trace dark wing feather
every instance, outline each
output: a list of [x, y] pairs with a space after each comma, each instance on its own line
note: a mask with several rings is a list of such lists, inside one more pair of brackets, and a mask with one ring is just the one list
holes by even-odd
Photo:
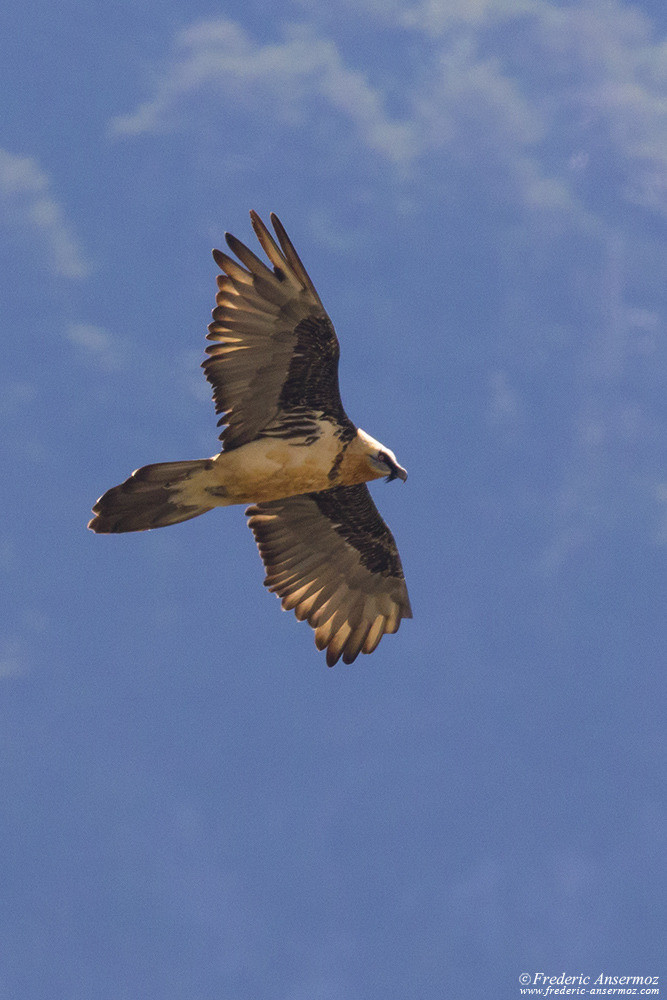
[[294, 610], [298, 620], [307, 620], [315, 630], [315, 642], [319, 649], [327, 648], [327, 665], [332, 666], [342, 655], [344, 662], [351, 663], [360, 652], [372, 653], [385, 633], [397, 632], [402, 618], [411, 618], [412, 614], [403, 572], [394, 538], [379, 514], [366, 486], [340, 486], [323, 492], [306, 494], [258, 504], [246, 510], [266, 571], [265, 585], [281, 598], [283, 609]]
[[226, 451], [254, 440], [266, 427], [279, 432], [283, 418], [295, 413], [300, 417], [315, 412], [341, 423], [349, 423], [341, 404], [338, 381], [339, 345], [333, 326], [306, 271], [277, 217], [271, 216], [280, 246], [273, 238], [257, 214], [251, 211], [252, 223], [259, 241], [272, 265], [268, 267], [247, 247], [230, 234], [225, 235], [228, 245], [240, 262], [217, 250], [212, 253], [223, 274], [218, 276], [218, 291], [207, 338], [214, 342], [207, 350], [208, 357], [203, 366], [207, 378], [212, 385], [216, 411], [222, 415], [219, 423], [227, 425], [220, 436]]

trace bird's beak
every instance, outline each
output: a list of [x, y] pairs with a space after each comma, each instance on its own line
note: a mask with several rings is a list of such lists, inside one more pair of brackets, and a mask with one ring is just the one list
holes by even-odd
[[408, 477], [407, 471], [403, 468], [399, 466], [397, 469], [397, 477], [401, 479], [404, 483]]

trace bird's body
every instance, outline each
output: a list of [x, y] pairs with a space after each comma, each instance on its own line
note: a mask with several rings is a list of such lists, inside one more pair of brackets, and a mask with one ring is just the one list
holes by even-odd
[[350, 441], [341, 443], [341, 435], [333, 424], [323, 420], [318, 438], [310, 444], [305, 437], [287, 440], [271, 437], [261, 438], [215, 457], [210, 472], [212, 488], [220, 490], [221, 505], [267, 501], [305, 493], [325, 490], [342, 483], [350, 485], [367, 481], [365, 454], [361, 449], [365, 439], [355, 435]]
[[282, 598], [282, 603], [314, 626], [318, 648], [326, 647], [329, 666], [341, 656], [349, 663], [361, 652], [372, 652], [385, 632], [394, 632], [411, 611], [395, 542], [376, 509], [364, 483], [380, 477], [407, 478], [392, 452], [353, 424], [342, 407], [338, 386], [338, 343], [331, 321], [280, 222], [272, 215], [280, 249], [256, 213], [251, 213], [254, 229], [274, 268], [270, 270], [246, 247], [229, 234], [226, 241], [245, 267], [216, 250], [214, 256], [222, 271], [209, 337], [213, 342], [204, 366], [224, 428], [222, 452], [213, 458], [147, 465], [99, 498], [89, 527], [98, 534], [144, 530], [191, 519], [217, 506], [253, 504], [246, 512], [267, 570], [266, 585]]

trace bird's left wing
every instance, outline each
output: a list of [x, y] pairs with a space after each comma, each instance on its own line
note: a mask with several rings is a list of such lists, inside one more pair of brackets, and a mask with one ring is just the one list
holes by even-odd
[[382, 519], [365, 484], [351, 486], [339, 486], [322, 492], [299, 495], [255, 505], [246, 510], [266, 571], [265, 586], [280, 597], [284, 610], [293, 610], [299, 620], [307, 620], [314, 630], [317, 649], [327, 648], [327, 664], [332, 667], [342, 655], [344, 662], [351, 663], [360, 652], [372, 653], [385, 633], [397, 632], [402, 618], [411, 618], [412, 614], [401, 563], [393, 536]]
[[217, 250], [212, 253], [223, 274], [218, 276], [219, 289], [207, 337], [214, 343], [206, 349], [209, 356], [202, 366], [213, 389], [213, 397], [221, 424], [227, 425], [220, 436], [226, 451], [254, 440], [263, 431], [282, 437], [309, 435], [314, 420], [325, 416], [340, 424], [350, 423], [341, 404], [338, 381], [339, 346], [335, 331], [312, 282], [277, 216], [271, 215], [278, 244], [255, 212], [250, 213], [255, 233], [273, 268], [268, 267], [247, 247], [231, 234], [225, 234], [228, 245], [239, 261]]

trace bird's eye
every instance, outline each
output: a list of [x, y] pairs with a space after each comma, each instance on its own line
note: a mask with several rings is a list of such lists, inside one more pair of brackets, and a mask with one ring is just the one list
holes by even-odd
[[386, 464], [390, 464], [389, 459], [387, 455], [384, 451], [379, 451], [378, 453], [377, 460]]

